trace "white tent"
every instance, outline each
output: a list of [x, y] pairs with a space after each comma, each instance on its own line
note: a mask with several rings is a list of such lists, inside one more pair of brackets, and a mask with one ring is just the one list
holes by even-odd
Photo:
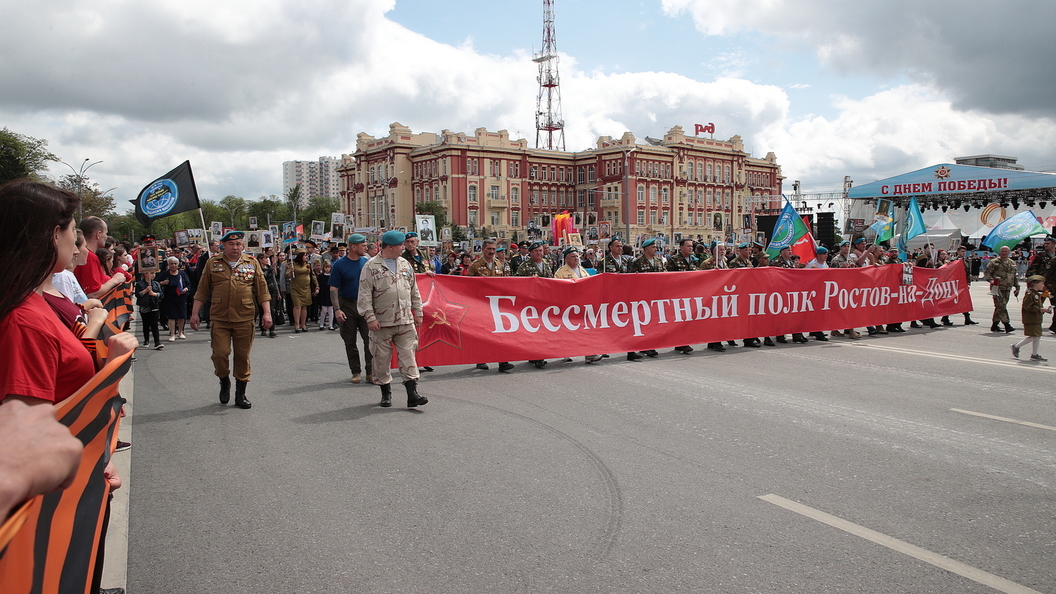
[[959, 228], [959, 226], [952, 221], [947, 213], [943, 212], [941, 216], [936, 223], [933, 224], [928, 227], [929, 230], [944, 230]]
[[907, 243], [909, 250], [921, 248], [929, 242], [934, 244], [939, 249], [949, 250], [961, 244], [961, 241], [964, 236], [962, 232], [959, 228], [949, 228], [945, 229], [940, 229], [930, 230], [911, 239]]

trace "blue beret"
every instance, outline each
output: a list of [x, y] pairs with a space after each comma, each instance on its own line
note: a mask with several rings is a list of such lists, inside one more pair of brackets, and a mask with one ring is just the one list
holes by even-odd
[[860, 237], [852, 242], [852, 245], [856, 245], [860, 243], [862, 243], [866, 241], [864, 238], [865, 237]]
[[418, 235], [416, 232], [410, 231], [412, 232], [407, 232], [405, 235], [405, 237], [409, 239], [410, 238], [418, 237]]
[[396, 230], [392, 230], [383, 234], [381, 240], [384, 245], [393, 246], [401, 244], [405, 242], [406, 236], [404, 233]]
[[529, 250], [532, 250], [543, 247], [546, 245], [541, 241], [537, 241], [532, 243], [528, 246]]
[[656, 238], [650, 238], [642, 243], [642, 248], [647, 247], [654, 244], [656, 242]]
[[360, 244], [366, 242], [366, 238], [364, 235], [357, 233], [352, 233], [348, 238], [348, 244]]
[[824, 254], [828, 254], [828, 249], [824, 247], [820, 246], [818, 248], [817, 246], [815, 253], [819, 255]]
[[221, 237], [219, 241], [224, 242], [231, 240], [242, 240], [244, 237], [244, 232], [240, 231], [232, 230], [226, 233]]
[[569, 246], [563, 250], [563, 257], [567, 257], [569, 255], [573, 253], [577, 253], [578, 254], [580, 250], [577, 247], [573, 246]]
[[742, 249], [750, 247], [749, 246], [749, 244], [745, 242], [743, 242], [737, 245], [738, 249]]

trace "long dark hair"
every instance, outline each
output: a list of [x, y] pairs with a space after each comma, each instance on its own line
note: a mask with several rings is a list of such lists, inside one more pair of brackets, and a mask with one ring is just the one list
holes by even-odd
[[81, 199], [73, 193], [25, 178], [12, 181], [0, 186], [0, 212], [6, 213], [0, 219], [0, 280], [0, 321], [25, 300], [53, 271], [57, 254], [54, 236], [55, 226], [64, 228], [71, 224]]

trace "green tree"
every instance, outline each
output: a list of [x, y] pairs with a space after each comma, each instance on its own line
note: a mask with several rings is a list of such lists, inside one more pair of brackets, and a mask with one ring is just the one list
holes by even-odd
[[300, 209], [301, 189], [300, 184], [297, 184], [286, 192], [284, 196], [288, 210], [290, 220], [298, 221], [298, 213]]
[[218, 205], [226, 215], [223, 221], [229, 222], [231, 227], [238, 229], [244, 229], [248, 226], [246, 223], [248, 215], [247, 201], [243, 198], [229, 195], [219, 201]]
[[288, 205], [276, 195], [263, 196], [257, 200], [248, 202], [248, 216], [258, 217], [258, 227], [266, 228], [269, 220], [274, 224], [278, 224], [279, 222], [291, 220]]
[[435, 201], [422, 202], [417, 204], [416, 208], [417, 214], [429, 215], [433, 215], [435, 219], [436, 228], [441, 228], [447, 226], [447, 208], [441, 202]]
[[30, 177], [36, 179], [42, 179], [40, 172], [46, 169], [48, 161], [59, 162], [58, 157], [46, 150], [47, 140], [37, 139], [14, 132], [5, 127], [0, 132], [0, 184], [23, 177]]
[[83, 217], [95, 216], [106, 219], [114, 214], [116, 203], [114, 197], [109, 194], [109, 189], [105, 192], [100, 189], [97, 183], [92, 181], [86, 176], [79, 176], [72, 174], [66, 174], [59, 179], [57, 186], [79, 195], [82, 199], [81, 210]]
[[468, 241], [468, 236], [463, 228], [455, 224], [452, 229], [452, 241], [455, 242]]
[[335, 212], [340, 212], [340, 200], [336, 198], [322, 197], [314, 197], [309, 199], [306, 207], [299, 214], [298, 222], [303, 224], [307, 232], [312, 220], [321, 220], [327, 222], [328, 226], [331, 219], [331, 214]]

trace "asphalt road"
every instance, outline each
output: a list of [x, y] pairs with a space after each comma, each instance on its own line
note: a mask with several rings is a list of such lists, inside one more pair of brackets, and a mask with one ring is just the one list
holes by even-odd
[[131, 594], [178, 592], [505, 592], [928, 593], [1056, 592], [1056, 336], [1044, 337], [1042, 351], [1053, 363], [1017, 361], [1009, 354], [1010, 335], [989, 333], [990, 307], [982, 285], [973, 290], [979, 324], [926, 331], [715, 353], [701, 349], [688, 356], [665, 350], [659, 358], [630, 363], [619, 353], [597, 364], [552, 362], [541, 371], [521, 362], [510, 375], [450, 366], [425, 375], [419, 389], [431, 402], [419, 410], [405, 410], [403, 388], [395, 384], [393, 409], [378, 408], [378, 387], [351, 384], [337, 332], [281, 333], [255, 342], [249, 412], [218, 404], [205, 330], [158, 351], [141, 352], [136, 366], [130, 496], [127, 585]]

